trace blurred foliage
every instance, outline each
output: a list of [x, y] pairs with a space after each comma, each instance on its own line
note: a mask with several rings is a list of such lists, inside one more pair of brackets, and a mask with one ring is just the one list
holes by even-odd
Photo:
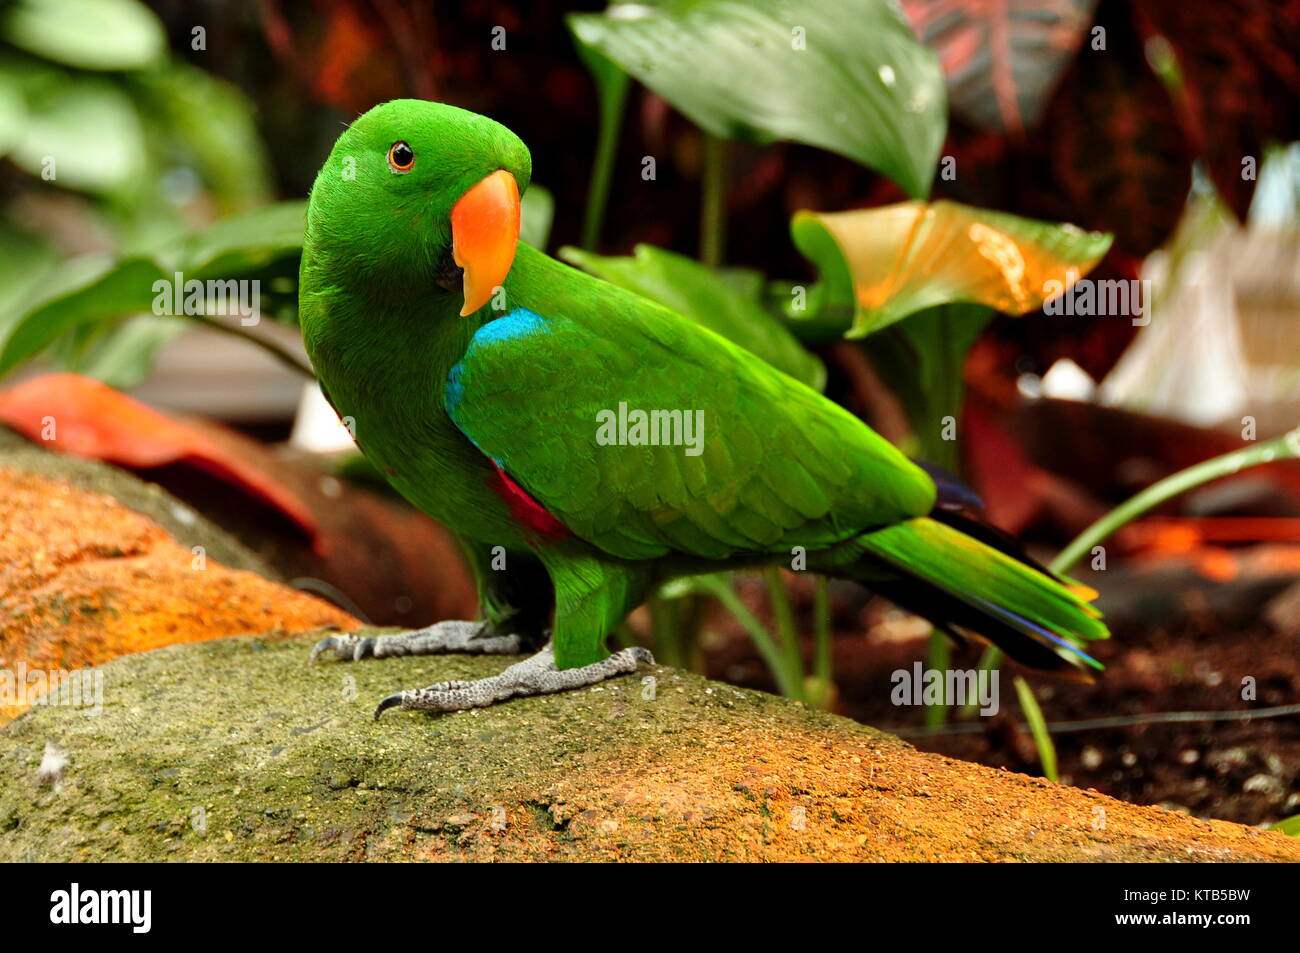
[[[187, 281], [254, 279], [263, 281], [260, 315], [296, 320], [296, 275], [304, 228], [305, 202], [285, 202], [227, 218], [146, 253], [117, 257], [109, 255], [82, 255], [53, 268], [45, 277], [45, 288], [11, 326], [0, 351], [0, 376], [57, 342], [63, 342], [62, 365], [113, 382], [147, 370], [147, 358], [157, 344], [183, 323], [174, 318], [140, 314], [153, 311], [157, 281], [171, 285], [178, 273]], [[147, 351], [138, 354], [119, 339], [110, 345], [115, 361], [87, 345], [117, 337], [105, 333], [115, 327], [114, 320], [132, 314], [139, 315], [131, 326], [135, 329], [129, 340]], [[158, 329], [156, 336], [144, 332], [149, 326]]]
[[146, 374], [153, 352], [186, 326], [180, 321], [150, 314], [152, 274], [176, 268], [202, 269], [205, 277], [258, 277], [281, 291], [266, 313], [292, 310], [296, 269], [280, 267], [301, 241], [301, 224], [288, 239], [274, 225], [301, 213], [300, 203], [280, 212], [275, 223], [259, 217], [225, 227], [203, 228], [208, 221], [264, 206], [270, 197], [269, 164], [247, 98], [234, 87], [169, 54], [162, 25], [147, 7], [133, 0], [16, 0], [0, 10], [0, 152], [9, 160], [0, 225], [0, 243], [16, 252], [0, 257], [0, 365], [5, 371], [42, 350], [55, 365], [88, 373], [124, 387]]

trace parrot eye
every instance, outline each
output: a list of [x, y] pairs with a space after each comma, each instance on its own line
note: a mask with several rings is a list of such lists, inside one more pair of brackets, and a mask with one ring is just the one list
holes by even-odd
[[415, 155], [410, 146], [404, 141], [399, 141], [392, 144], [388, 152], [388, 162], [392, 170], [397, 173], [405, 173], [410, 171], [414, 165]]

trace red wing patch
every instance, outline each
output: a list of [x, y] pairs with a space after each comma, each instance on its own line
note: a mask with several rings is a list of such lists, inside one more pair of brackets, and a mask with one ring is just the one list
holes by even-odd
[[555, 540], [566, 538], [571, 535], [569, 529], [548, 511], [520, 486], [493, 460], [496, 473], [496, 478], [489, 481], [489, 487], [507, 502], [513, 517], [519, 525], [548, 539]]

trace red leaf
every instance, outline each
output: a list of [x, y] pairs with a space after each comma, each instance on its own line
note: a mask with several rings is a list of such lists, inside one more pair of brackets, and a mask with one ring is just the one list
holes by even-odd
[[270, 505], [296, 524], [319, 549], [318, 525], [310, 510], [294, 493], [186, 424], [172, 419], [95, 380], [75, 374], [59, 373], [35, 378], [0, 392], [0, 422], [47, 448], [59, 452], [96, 459], [132, 469], [145, 470], [179, 463], [189, 465], [211, 474]]
[[904, 0], [903, 8], [917, 36], [938, 53], [946, 78], [952, 111], [980, 129], [997, 131], [1015, 137], [1037, 124], [1060, 77], [1074, 57], [1092, 20], [1097, 0], [1063, 0], [1050, 4], [1037, 0]]

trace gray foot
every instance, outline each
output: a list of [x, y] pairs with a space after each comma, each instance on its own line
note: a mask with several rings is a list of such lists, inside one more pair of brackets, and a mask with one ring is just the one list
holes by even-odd
[[379, 658], [449, 653], [500, 654], [518, 654], [522, 649], [522, 640], [516, 635], [493, 635], [485, 622], [443, 621], [431, 626], [387, 636], [373, 637], [359, 637], [351, 635], [332, 635], [321, 639], [313, 649], [310, 661], [314, 663], [321, 654], [332, 651], [338, 659], [358, 661], [367, 657]]
[[649, 650], [637, 647], [624, 649], [599, 662], [580, 668], [561, 670], [555, 666], [552, 649], [549, 644], [538, 653], [507, 668], [497, 675], [479, 680], [442, 682], [423, 688], [399, 692], [384, 698], [374, 712], [376, 721], [389, 708], [448, 712], [491, 705], [509, 698], [558, 692], [596, 683], [616, 675], [634, 672], [639, 662], [653, 664], [654, 660]]

